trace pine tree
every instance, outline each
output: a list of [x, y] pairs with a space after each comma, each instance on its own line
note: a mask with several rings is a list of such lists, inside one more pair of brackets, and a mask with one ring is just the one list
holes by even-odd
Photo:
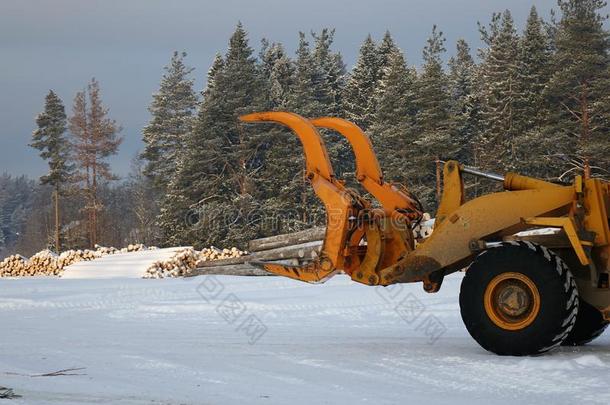
[[414, 140], [414, 121], [416, 112], [415, 99], [415, 83], [417, 78], [415, 69], [407, 66], [404, 56], [401, 51], [396, 48], [388, 57], [381, 78], [375, 91], [375, 103], [377, 107], [373, 123], [369, 132], [373, 140], [373, 144], [379, 159], [386, 180], [397, 182], [408, 185], [411, 180], [408, 163], [413, 153], [411, 146]]
[[610, 47], [608, 33], [603, 25], [607, 17], [599, 13], [607, 4], [603, 0], [560, 0], [559, 5], [562, 12], [562, 17], [559, 23], [555, 40], [556, 52], [553, 59], [553, 73], [547, 87], [553, 114], [549, 126], [557, 135], [557, 143], [563, 143], [565, 154], [578, 170], [582, 170], [586, 177], [593, 175], [609, 176], [610, 158], [610, 142], [607, 137], [610, 126], [609, 96], [610, 92], [609, 60], [608, 51]]
[[441, 56], [445, 51], [443, 34], [434, 26], [431, 34], [423, 51], [424, 64], [422, 73], [417, 84], [417, 94], [415, 102], [418, 112], [415, 120], [413, 157], [410, 161], [412, 178], [414, 192], [429, 210], [438, 204], [438, 197], [439, 186], [435, 187], [437, 179], [434, 162], [440, 158], [452, 157], [455, 152], [451, 132], [453, 124], [450, 112], [450, 102], [448, 80], [443, 68]]
[[345, 106], [344, 104], [346, 118], [360, 126], [365, 132], [372, 123], [376, 108], [374, 94], [380, 77], [379, 60], [377, 47], [371, 36], [368, 35], [360, 48], [359, 56], [357, 61], [349, 76], [344, 94]]
[[88, 233], [89, 243], [92, 247], [97, 243], [98, 229], [97, 215], [103, 208], [99, 200], [98, 189], [102, 182], [116, 179], [111, 171], [107, 159], [116, 153], [123, 139], [117, 135], [121, 130], [115, 121], [108, 117], [108, 109], [102, 105], [99, 83], [93, 78], [86, 89], [77, 93], [74, 100], [73, 114], [69, 121], [69, 129], [73, 136], [74, 153], [72, 157], [77, 170], [76, 179], [80, 184], [85, 195], [86, 203], [85, 210], [88, 216]]
[[476, 139], [479, 135], [480, 127], [479, 119], [480, 109], [480, 104], [476, 92], [476, 66], [470, 52], [469, 46], [464, 39], [458, 39], [456, 46], [456, 55], [450, 58], [448, 63], [449, 69], [449, 81], [451, 100], [451, 112], [454, 118], [453, 138], [456, 145], [457, 149], [453, 157], [462, 163], [471, 165], [474, 164], [474, 150]]
[[191, 132], [193, 123], [193, 115], [198, 100], [193, 88], [193, 79], [188, 77], [193, 70], [184, 64], [185, 53], [174, 52], [169, 65], [164, 68], [166, 72], [162, 77], [159, 91], [153, 95], [153, 100], [149, 108], [152, 118], [148, 125], [143, 129], [143, 138], [146, 146], [142, 155], [146, 160], [145, 173], [152, 180], [160, 195], [164, 195], [167, 190], [167, 186], [176, 171], [176, 162], [183, 146], [186, 135]]
[[44, 111], [36, 117], [37, 128], [33, 133], [31, 146], [40, 151], [40, 156], [49, 163], [49, 172], [40, 178], [41, 184], [47, 184], [53, 187], [54, 223], [54, 247], [57, 252], [61, 252], [61, 244], [60, 229], [61, 225], [60, 216], [60, 197], [63, 187], [70, 178], [72, 167], [69, 163], [70, 144], [65, 135], [67, 123], [67, 119], [64, 106], [61, 100], [51, 89], [45, 99]]

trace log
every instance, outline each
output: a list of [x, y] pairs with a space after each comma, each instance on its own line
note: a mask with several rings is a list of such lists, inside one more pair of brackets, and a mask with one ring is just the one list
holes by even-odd
[[262, 251], [256, 252], [250, 255], [249, 260], [263, 261], [289, 259], [301, 259], [310, 260], [316, 257], [320, 253], [322, 245], [322, 241], [314, 241], [288, 246]]
[[325, 235], [325, 227], [317, 227], [289, 234], [284, 234], [263, 238], [253, 240], [249, 242], [248, 246], [249, 252], [258, 252], [282, 247], [310, 242], [323, 240]]
[[185, 275], [187, 277], [191, 277], [203, 275], [224, 275], [247, 276], [270, 276], [274, 274], [269, 273], [264, 270], [249, 264], [245, 263], [240, 264], [206, 267], [199, 267], [192, 270]]
[[242, 264], [252, 259], [250, 255], [244, 255], [244, 256], [229, 258], [225, 259], [211, 260], [202, 261], [204, 260], [199, 260], [196, 266], [200, 268], [209, 267], [214, 267], [227, 265]]

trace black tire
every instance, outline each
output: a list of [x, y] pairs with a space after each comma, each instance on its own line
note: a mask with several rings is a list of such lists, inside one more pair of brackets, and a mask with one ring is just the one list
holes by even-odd
[[575, 325], [566, 338], [562, 343], [562, 345], [569, 346], [577, 346], [584, 345], [592, 341], [601, 335], [606, 329], [609, 323], [603, 319], [601, 312], [591, 305], [581, 299], [580, 300], [578, 313], [576, 319]]
[[[561, 259], [545, 247], [528, 242], [513, 241], [500, 244], [481, 253], [469, 267], [461, 284], [460, 305], [462, 319], [471, 336], [485, 349], [496, 354], [517, 356], [542, 354], [559, 346], [571, 331], [576, 321], [579, 302], [578, 290], [572, 274]], [[498, 325], [487, 312], [485, 303], [489, 296], [485, 294], [495, 281], [513, 274], [523, 278], [535, 287], [536, 293], [531, 294], [532, 299], [517, 301], [517, 303], [537, 301], [537, 307], [526, 306], [527, 325], [514, 324], [518, 329], [509, 330]], [[507, 308], [507, 303], [500, 303], [496, 308]], [[509, 277], [508, 286], [513, 281]]]

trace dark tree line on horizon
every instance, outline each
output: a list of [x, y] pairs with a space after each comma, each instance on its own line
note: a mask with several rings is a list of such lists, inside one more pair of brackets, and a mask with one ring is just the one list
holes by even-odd
[[[423, 50], [423, 66], [413, 67], [388, 32], [377, 43], [369, 34], [362, 43], [356, 65], [348, 72], [339, 52], [333, 48], [334, 29], [326, 29], [307, 35], [301, 32], [295, 57], [289, 56], [282, 44], [263, 40], [257, 55], [250, 45], [245, 28], [238, 23], [225, 54], [217, 54], [207, 74], [207, 86], [201, 94], [194, 89], [191, 67], [186, 64], [186, 53], [174, 53], [150, 105], [151, 120], [143, 130], [145, 146], [130, 181], [111, 186], [112, 176], [104, 177], [92, 192], [93, 181], [81, 178], [83, 206], [69, 200], [63, 218], [79, 219], [100, 232], [99, 243], [144, 242], [164, 245], [241, 246], [251, 238], [302, 229], [324, 221], [324, 212], [303, 177], [304, 161], [298, 139], [279, 125], [239, 125], [237, 117], [244, 113], [267, 110], [292, 111], [311, 118], [326, 115], [344, 117], [360, 125], [371, 138], [387, 180], [404, 183], [432, 213], [436, 206], [436, 159], [453, 159], [493, 172], [515, 171], [553, 181], [570, 181], [574, 174], [610, 178], [610, 44], [601, 0], [559, 0], [559, 14], [544, 22], [533, 7], [522, 32], [517, 30], [509, 10], [493, 15], [489, 23], [478, 25], [485, 46], [474, 54], [465, 40], [458, 40], [449, 52], [442, 32], [434, 26]], [[336, 173], [353, 187], [354, 160], [348, 145], [339, 135], [322, 132]], [[94, 213], [112, 222], [111, 211], [121, 214], [133, 229], [124, 231], [122, 242], [108, 237], [106, 227], [90, 216]], [[494, 185], [468, 178], [468, 195], [475, 196], [495, 189]], [[50, 213], [50, 197], [58, 190], [45, 187], [47, 196], [38, 202]], [[37, 231], [44, 246], [53, 234], [51, 226]], [[60, 176], [52, 171], [42, 180], [52, 187]], [[6, 232], [4, 208], [0, 198], [0, 219]], [[90, 232], [82, 243], [93, 243]], [[87, 169], [86, 162], [81, 160], [76, 166]], [[70, 132], [77, 130], [72, 119]], [[101, 173], [111, 173], [105, 165]], [[14, 184], [28, 180], [12, 179]]]

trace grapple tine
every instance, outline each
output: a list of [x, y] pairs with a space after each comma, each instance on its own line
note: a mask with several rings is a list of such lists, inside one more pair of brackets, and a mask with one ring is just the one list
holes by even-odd
[[387, 215], [407, 217], [409, 221], [419, 220], [423, 214], [416, 200], [410, 196], [406, 189], [402, 189], [384, 181], [382, 172], [369, 137], [356, 124], [340, 118], [328, 117], [323, 117], [309, 120], [316, 127], [334, 130], [346, 138], [350, 144], [356, 159], [356, 175], [357, 179], [367, 191], [373, 195], [381, 204]]
[[342, 183], [336, 180], [328, 156], [323, 140], [316, 128], [306, 119], [294, 113], [280, 112], [258, 112], [239, 117], [242, 122], [273, 122], [282, 124], [288, 127], [295, 133], [302, 143], [306, 160], [307, 177], [319, 199], [324, 203], [327, 215], [327, 228], [324, 242], [318, 259], [310, 264], [299, 266], [290, 266], [271, 263], [259, 264], [269, 272], [308, 282], [323, 282], [343, 267], [344, 253], [350, 226], [350, 218], [358, 217], [358, 211], [366, 204], [353, 193], [345, 189]]
[[285, 265], [277, 263], [270, 263], [254, 261], [250, 262], [250, 264], [263, 269], [270, 273], [310, 283], [323, 283], [339, 271], [333, 268], [326, 270], [322, 269], [318, 263], [312, 263], [302, 266]]
[[313, 125], [307, 120], [297, 114], [285, 112], [272, 112], [260, 112], [239, 116], [240, 121], [250, 123], [257, 123], [272, 122], [282, 124], [288, 127], [295, 133], [302, 143], [306, 159], [306, 166], [308, 173], [316, 173], [328, 180], [334, 177], [334, 173], [323, 141], [319, 133]]

